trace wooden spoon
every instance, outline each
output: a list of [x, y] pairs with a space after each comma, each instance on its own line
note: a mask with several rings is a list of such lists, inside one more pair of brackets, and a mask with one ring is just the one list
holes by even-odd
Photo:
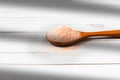
[[46, 34], [46, 37], [48, 41], [52, 44], [56, 46], [66, 46], [79, 42], [79, 41], [89, 37], [96, 36], [109, 36], [116, 37], [120, 37], [120, 30], [112, 30], [106, 31], [92, 32], [87, 32], [77, 31], [72, 29], [68, 27], [63, 26], [63, 27], [56, 28]]

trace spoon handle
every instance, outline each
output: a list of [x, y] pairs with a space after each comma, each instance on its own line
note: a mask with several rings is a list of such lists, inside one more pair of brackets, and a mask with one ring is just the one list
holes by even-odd
[[114, 37], [120, 37], [120, 30], [111, 30], [109, 31], [105, 31], [93, 32], [89, 32], [87, 33], [89, 37], [90, 36], [114, 36], [112, 37], [116, 36]]

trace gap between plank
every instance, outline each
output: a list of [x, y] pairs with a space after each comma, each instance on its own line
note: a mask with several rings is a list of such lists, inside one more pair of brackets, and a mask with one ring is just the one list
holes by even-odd
[[26, 64], [22, 63], [24, 64], [20, 63], [22, 64], [10, 63], [0, 63], [0, 65], [120, 65], [120, 63], [58, 63], [50, 64], [52, 63], [46, 64]]

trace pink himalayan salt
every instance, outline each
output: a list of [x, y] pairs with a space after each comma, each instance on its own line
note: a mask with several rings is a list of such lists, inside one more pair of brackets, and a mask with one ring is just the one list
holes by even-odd
[[60, 43], [65, 42], [70, 42], [76, 40], [80, 38], [80, 33], [71, 29], [71, 28], [64, 26], [60, 27], [58, 27], [52, 30], [47, 34], [47, 38], [52, 41], [57, 42], [62, 42]]

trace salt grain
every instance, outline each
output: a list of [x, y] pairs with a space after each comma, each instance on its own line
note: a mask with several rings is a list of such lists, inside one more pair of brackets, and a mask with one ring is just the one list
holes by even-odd
[[63, 27], [58, 27], [52, 30], [47, 34], [47, 38], [52, 41], [57, 42], [70, 42], [76, 40], [80, 38], [80, 33], [76, 31], [75, 31], [70, 28], [66, 26], [61, 26]]

